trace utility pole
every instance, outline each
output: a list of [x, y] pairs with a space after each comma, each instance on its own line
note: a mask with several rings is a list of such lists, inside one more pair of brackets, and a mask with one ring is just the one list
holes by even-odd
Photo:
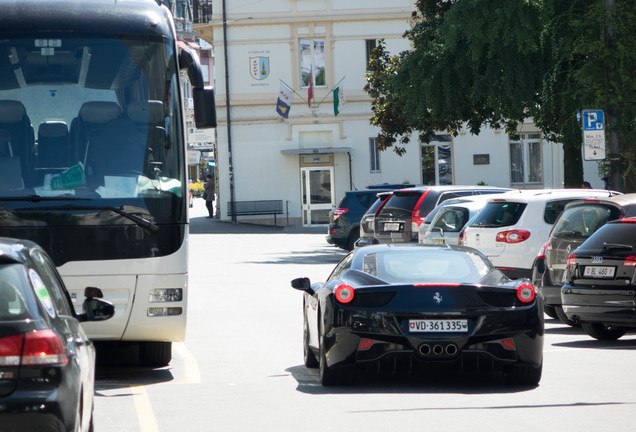
[[230, 202], [232, 222], [236, 223], [237, 221], [235, 207], [235, 188], [233, 171], [232, 150], [231, 124], [230, 109], [230, 93], [228, 61], [228, 51], [227, 28], [226, 0], [222, 0], [223, 14], [223, 28], [224, 50], [225, 78], [226, 102], [227, 140], [228, 138], [228, 152], [230, 191]]

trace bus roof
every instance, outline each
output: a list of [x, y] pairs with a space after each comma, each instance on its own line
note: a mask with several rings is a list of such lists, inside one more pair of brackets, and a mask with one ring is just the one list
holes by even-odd
[[0, 35], [19, 35], [32, 36], [44, 32], [74, 32], [87, 34], [95, 33], [149, 34], [173, 37], [171, 27], [161, 7], [153, 0], [0, 0]]

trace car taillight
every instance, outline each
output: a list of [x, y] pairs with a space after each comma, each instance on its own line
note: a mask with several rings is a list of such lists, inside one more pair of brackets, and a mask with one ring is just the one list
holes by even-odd
[[636, 255], [631, 255], [626, 257], [623, 263], [623, 266], [628, 267], [636, 267]]
[[530, 232], [525, 230], [511, 230], [509, 231], [505, 231], [497, 233], [496, 238], [496, 242], [514, 243], [518, 243], [522, 242], [526, 240], [530, 237]]
[[566, 267], [575, 266], [576, 264], [576, 255], [572, 254], [570, 254], [567, 259], [566, 263]]
[[423, 202], [426, 197], [430, 191], [430, 188], [423, 193], [417, 201], [412, 212], [411, 220], [412, 226], [414, 232], [421, 224], [426, 216], [427, 215], [422, 215], [420, 209]]
[[550, 247], [551, 250], [551, 244], [549, 247], [549, 241], [548, 243], [544, 243], [537, 255], [537, 259], [544, 259], [546, 258], [545, 253], [547, 248]]
[[30, 366], [66, 364], [68, 361], [68, 353], [60, 337], [52, 329], [47, 329], [25, 333], [21, 364]]
[[18, 334], [0, 338], [0, 366], [18, 366], [20, 363], [20, 357], [22, 349], [23, 341], [23, 334]]
[[529, 283], [525, 282], [517, 286], [516, 290], [517, 298], [523, 303], [529, 303], [534, 300], [536, 295], [534, 286]]
[[349, 303], [353, 300], [355, 289], [349, 285], [345, 284], [340, 284], [342, 285], [337, 286], [334, 293], [337, 300], [341, 303], [345, 304]]
[[341, 215], [349, 211], [349, 209], [347, 208], [339, 208], [334, 210], [333, 211], [333, 217], [334, 221], [338, 219]]

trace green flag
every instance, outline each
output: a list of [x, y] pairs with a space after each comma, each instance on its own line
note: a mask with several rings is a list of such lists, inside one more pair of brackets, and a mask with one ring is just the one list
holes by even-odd
[[337, 116], [344, 107], [346, 103], [345, 95], [344, 94], [344, 90], [342, 86], [337, 86], [333, 91], [333, 97], [334, 115]]

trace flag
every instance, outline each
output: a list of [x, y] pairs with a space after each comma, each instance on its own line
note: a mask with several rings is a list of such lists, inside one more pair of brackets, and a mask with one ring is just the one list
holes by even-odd
[[293, 96], [291, 89], [281, 82], [280, 87], [279, 94], [276, 106], [276, 112], [281, 116], [286, 119], [288, 118], [292, 100]]
[[313, 79], [311, 71], [310, 72], [309, 79], [308, 97], [307, 99], [308, 105], [311, 109], [311, 102], [313, 98]]
[[333, 91], [333, 101], [334, 113], [336, 117], [344, 107], [346, 103], [345, 95], [344, 94], [344, 90], [342, 86], [338, 86], [340, 87], [336, 87]]

